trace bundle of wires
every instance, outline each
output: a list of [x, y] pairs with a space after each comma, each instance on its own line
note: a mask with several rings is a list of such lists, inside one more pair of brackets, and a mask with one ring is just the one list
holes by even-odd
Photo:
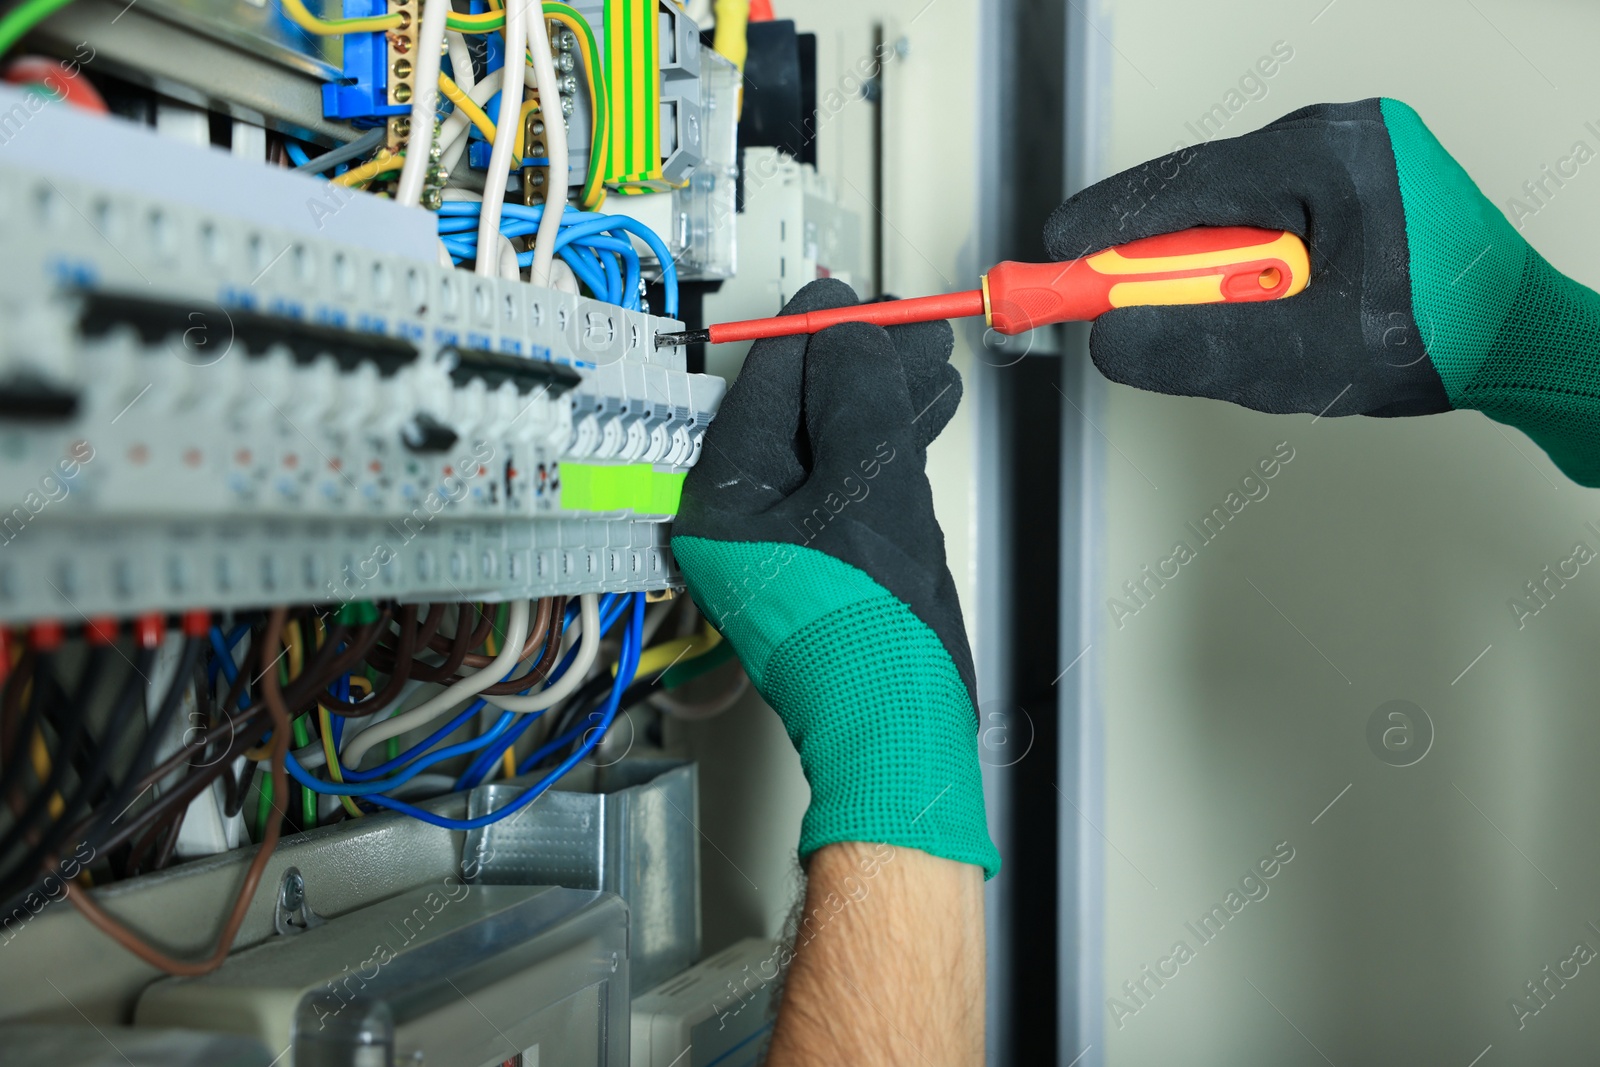
[[[674, 317], [678, 314], [678, 284], [672, 256], [659, 236], [647, 226], [629, 217], [569, 210], [564, 213], [555, 251], [596, 298], [634, 310], [641, 310], [639, 287], [641, 273], [639, 255], [629, 235], [638, 236], [660, 261], [667, 316]], [[442, 241], [456, 263], [470, 262], [476, 258], [481, 205], [468, 201], [448, 201], [440, 207], [438, 229]], [[535, 234], [543, 217], [544, 208], [504, 205], [499, 233], [506, 238]], [[531, 265], [533, 252], [519, 253], [519, 265]]]
[[[269, 705], [240, 709], [240, 687], [232, 686], [219, 704], [202, 668], [204, 616], [190, 616], [171, 663], [171, 679], [152, 708], [144, 705], [163, 641], [161, 624], [145, 626], [132, 656], [118, 648], [116, 626], [102, 623], [85, 628], [89, 653], [76, 683], [63, 682], [59, 639], [35, 639], [10, 668], [0, 708], [0, 788], [9, 803], [11, 819], [0, 839], [0, 915], [11, 916], [35, 897], [60, 899], [64, 877], [85, 885], [92, 865], [102, 879], [157, 868], [169, 861], [189, 802], [220, 780], [225, 784], [225, 806], [235, 812], [242, 806], [246, 785], [231, 774], [236, 761], [272, 730], [279, 736], [267, 754], [273, 779], [283, 788], [288, 726]], [[174, 974], [195, 975], [212, 970], [226, 958], [279, 837], [279, 820], [272, 819], [211, 952], [200, 960], [178, 960], [151, 946], [102, 910], [87, 892], [67, 892], [67, 899], [91, 922], [148, 963]], [[199, 718], [173, 747], [170, 741], [186, 693], [193, 693]], [[32, 754], [33, 781], [30, 785], [24, 754]]]
[[[455, 830], [482, 827], [525, 808], [593, 752], [622, 712], [727, 662], [730, 647], [709, 634], [648, 644], [671, 604], [646, 612], [644, 594], [589, 595], [503, 605], [348, 604], [339, 609], [283, 608], [218, 621], [199, 611], [183, 618], [183, 636], [166, 636], [166, 619], [145, 620], [128, 652], [119, 648], [116, 624], [103, 623], [63, 637], [61, 628], [40, 627], [14, 655], [0, 629], [0, 899], [13, 912], [35, 897], [61, 897], [60, 879], [100, 883], [161, 870], [180, 857], [178, 838], [194, 802], [216, 803], [222, 818], [252, 821], [259, 845], [212, 951], [201, 959], [174, 959], [102, 910], [89, 894], [74, 890], [69, 897], [88, 920], [151, 965], [174, 974], [203, 974], [224, 960], [280, 835], [387, 810]], [[508, 805], [469, 819], [445, 818], [418, 801], [474, 787], [502, 772], [525, 787]], [[64, 639], [85, 645], [81, 655], [61, 652]]]

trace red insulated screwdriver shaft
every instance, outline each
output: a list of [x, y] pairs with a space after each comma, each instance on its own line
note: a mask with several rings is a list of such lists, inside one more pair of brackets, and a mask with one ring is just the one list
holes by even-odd
[[657, 336], [657, 347], [690, 343], [722, 343], [798, 334], [812, 334], [838, 324], [857, 322], [886, 326], [983, 315], [986, 309], [981, 288], [954, 294], [885, 301], [815, 311], [797, 315], [779, 316], [711, 325], [708, 329], [683, 333], [664, 333]]
[[1090, 320], [1116, 307], [1272, 300], [1293, 296], [1306, 287], [1310, 273], [1309, 253], [1303, 240], [1290, 232], [1246, 227], [1201, 227], [1146, 238], [1075, 260], [1049, 264], [1000, 263], [983, 278], [983, 288], [953, 294], [855, 305], [806, 313], [716, 324], [702, 330], [657, 334], [657, 347], [694, 343], [720, 343], [817, 332], [842, 323], [857, 322], [887, 326], [935, 320], [982, 316], [998, 333], [1011, 334], [1058, 322]]

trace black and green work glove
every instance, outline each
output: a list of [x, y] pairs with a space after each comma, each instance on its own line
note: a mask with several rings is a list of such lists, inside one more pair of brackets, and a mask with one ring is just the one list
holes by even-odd
[[[812, 794], [798, 846], [802, 858], [828, 844], [853, 841], [902, 845], [997, 873], [1000, 859], [987, 834], [977, 747], [974, 669], [925, 471], [926, 447], [954, 414], [962, 392], [959, 374], [948, 362], [953, 340], [946, 322], [890, 328], [859, 324], [840, 325], [817, 334], [757, 341], [705, 438], [701, 459], [686, 480], [671, 545], [692, 597], [737, 652], [756, 688], [778, 713], [798, 751]], [[786, 314], [854, 304], [854, 294], [843, 282], [824, 280], [807, 285], [787, 304]]]
[[1131, 240], [1200, 225], [1249, 225], [1293, 231], [1310, 243], [1313, 270], [1308, 290], [1279, 302], [1116, 309], [1100, 317], [1091, 331], [1091, 356], [1108, 379], [1158, 392], [1218, 398], [1266, 412], [1397, 416], [1470, 408], [1523, 430], [1576, 482], [1600, 486], [1600, 296], [1556, 271], [1518, 233], [1406, 104], [1388, 98], [1302, 108], [1255, 132], [1182, 150], [1100, 182], [1069, 199], [1046, 223], [1045, 245], [1056, 259], [1073, 258]]

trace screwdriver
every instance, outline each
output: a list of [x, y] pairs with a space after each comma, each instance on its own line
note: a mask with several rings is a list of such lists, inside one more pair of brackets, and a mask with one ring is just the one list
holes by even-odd
[[1001, 334], [1011, 335], [1054, 323], [1090, 320], [1117, 307], [1263, 301], [1293, 296], [1306, 288], [1311, 270], [1306, 242], [1289, 231], [1242, 227], [1199, 227], [1137, 240], [1077, 259], [1045, 264], [1001, 262], [982, 278], [981, 288], [959, 293], [855, 305], [805, 313], [716, 324], [705, 329], [657, 334], [657, 347], [696, 343], [721, 343], [818, 332], [840, 323], [855, 322], [886, 326], [945, 319], [983, 316], [987, 324]]

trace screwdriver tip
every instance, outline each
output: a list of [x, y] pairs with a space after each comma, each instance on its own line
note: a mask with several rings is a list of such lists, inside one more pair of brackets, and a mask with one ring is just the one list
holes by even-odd
[[696, 331], [672, 332], [665, 332], [656, 334], [655, 343], [656, 347], [670, 347], [698, 343], [710, 343], [710, 330], [697, 330]]

